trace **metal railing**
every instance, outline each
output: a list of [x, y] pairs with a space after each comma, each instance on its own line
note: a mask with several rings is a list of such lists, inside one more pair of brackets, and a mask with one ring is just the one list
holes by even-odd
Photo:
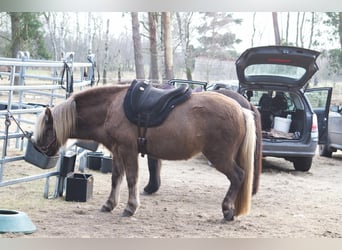
[[[25, 140], [21, 140], [25, 136], [23, 129], [27, 128], [35, 123], [36, 117], [39, 113], [43, 111], [45, 106], [54, 106], [58, 100], [66, 99], [75, 90], [79, 90], [87, 86], [92, 86], [94, 82], [95, 63], [93, 54], [89, 54], [87, 58], [87, 62], [74, 62], [74, 52], [66, 53], [65, 58], [61, 61], [35, 60], [29, 59], [29, 52], [19, 52], [17, 58], [0, 58], [0, 73], [2, 80], [0, 80], [0, 124], [0, 145], [2, 144], [0, 160], [0, 187], [46, 178], [46, 182], [44, 192], [44, 197], [48, 198], [49, 188], [49, 179], [52, 175], [57, 177], [54, 195], [55, 198], [60, 190], [58, 178], [61, 159], [64, 152], [61, 152], [56, 170], [46, 173], [18, 178], [14, 179], [4, 180], [4, 172], [5, 164], [16, 161], [24, 160], [24, 155], [22, 152], [25, 147]], [[11, 147], [13, 139], [15, 142], [14, 149], [19, 151], [22, 155], [10, 156], [7, 154], [8, 148]]]

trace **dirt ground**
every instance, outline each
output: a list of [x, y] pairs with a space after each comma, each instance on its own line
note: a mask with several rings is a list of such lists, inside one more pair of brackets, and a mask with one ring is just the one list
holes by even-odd
[[[45, 180], [39, 180], [4, 187], [0, 187], [0, 209], [18, 210], [27, 213], [38, 230], [31, 234], [0, 234], [0, 238], [16, 237], [37, 238], [101, 238], [105, 237], [112, 238], [231, 238], [259, 237], [265, 238], [300, 238], [315, 237], [342, 238], [342, 211], [341, 207], [342, 201], [342, 154], [337, 152], [332, 159], [316, 156], [311, 171], [304, 173], [294, 171], [291, 163], [281, 159], [269, 158], [265, 161], [259, 191], [252, 201], [252, 209], [250, 215], [237, 217], [233, 222], [222, 222], [221, 202], [230, 184], [225, 177], [207, 164], [206, 160], [201, 156], [185, 161], [163, 162], [162, 177], [162, 186], [156, 194], [150, 196], [140, 195], [141, 206], [135, 216], [130, 218], [121, 218], [119, 214], [123, 211], [127, 198], [127, 190], [125, 180], [122, 184], [120, 205], [111, 213], [103, 213], [98, 210], [105, 201], [110, 191], [110, 175], [87, 169], [86, 173], [94, 175], [93, 197], [86, 202], [67, 202], [64, 197], [53, 199], [44, 199], [43, 194]], [[23, 161], [5, 164], [4, 178], [23, 176], [34, 173], [41, 173], [45, 171]], [[140, 191], [146, 185], [148, 176], [146, 158], [140, 158]], [[54, 178], [51, 178], [50, 191], [54, 188]]]

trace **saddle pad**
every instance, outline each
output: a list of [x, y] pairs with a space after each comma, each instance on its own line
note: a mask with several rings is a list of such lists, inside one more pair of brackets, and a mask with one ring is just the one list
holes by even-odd
[[[174, 96], [171, 96], [164, 101], [163, 100], [165, 96], [161, 95], [159, 99], [156, 99], [155, 105], [159, 107], [153, 106], [147, 110], [140, 111], [138, 106], [138, 108], [133, 105], [137, 102], [133, 99], [138, 97], [134, 93], [141, 83], [134, 80], [131, 85], [126, 94], [123, 105], [125, 114], [129, 121], [139, 126], [144, 127], [152, 127], [159, 126], [167, 117], [172, 110], [178, 105], [186, 101], [190, 97], [191, 93], [191, 89], [189, 88], [185, 89], [183, 93], [178, 94]], [[144, 99], [149, 99], [149, 95], [151, 95], [151, 98], [155, 98], [151, 90], [151, 93], [147, 93], [147, 96], [143, 96]], [[161, 89], [157, 88], [159, 92]], [[151, 86], [149, 87], [156, 88]], [[146, 83], [143, 84], [146, 85]]]

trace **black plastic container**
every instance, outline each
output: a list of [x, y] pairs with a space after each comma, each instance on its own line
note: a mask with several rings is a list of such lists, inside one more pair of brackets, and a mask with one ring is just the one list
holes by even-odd
[[112, 161], [112, 157], [108, 156], [103, 156], [101, 162], [101, 166], [100, 171], [103, 173], [108, 173], [112, 172], [112, 168], [113, 164]]
[[101, 152], [90, 152], [88, 153], [87, 154], [87, 168], [89, 169], [96, 170], [100, 170], [101, 166], [102, 156], [103, 158], [103, 153]]
[[35, 146], [31, 140], [28, 140], [26, 151], [24, 156], [24, 160], [42, 169], [49, 169], [55, 167], [57, 163], [59, 156], [60, 155], [52, 156], [48, 156], [35, 147]]
[[67, 177], [66, 191], [66, 195], [65, 200], [68, 201], [85, 202], [92, 197], [93, 191], [93, 180], [94, 182], [93, 176], [89, 174], [85, 174], [73, 173]]
[[64, 155], [62, 161], [61, 167], [60, 170], [60, 176], [63, 177], [67, 177], [68, 174], [72, 172], [74, 172], [75, 163], [76, 157], [76, 153], [72, 152], [68, 152], [68, 154]]

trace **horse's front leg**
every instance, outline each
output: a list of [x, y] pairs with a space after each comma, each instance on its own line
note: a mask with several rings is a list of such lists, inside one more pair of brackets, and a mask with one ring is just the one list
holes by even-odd
[[148, 184], [144, 187], [144, 194], [152, 194], [158, 191], [159, 188], [161, 184], [160, 172], [161, 168], [161, 160], [159, 159], [153, 158], [149, 156], [148, 157], [148, 164], [149, 176], [149, 180]]
[[113, 157], [113, 161], [112, 178], [112, 185], [110, 194], [108, 199], [101, 209], [102, 212], [109, 212], [111, 211], [118, 205], [120, 196], [120, 186], [123, 178], [124, 172], [124, 170], [122, 164], [117, 161], [116, 157]]
[[123, 212], [121, 216], [125, 217], [134, 215], [140, 205], [138, 187], [138, 155], [134, 156], [127, 154], [124, 160], [124, 165], [126, 176], [127, 183], [128, 187], [128, 201], [126, 207]]

